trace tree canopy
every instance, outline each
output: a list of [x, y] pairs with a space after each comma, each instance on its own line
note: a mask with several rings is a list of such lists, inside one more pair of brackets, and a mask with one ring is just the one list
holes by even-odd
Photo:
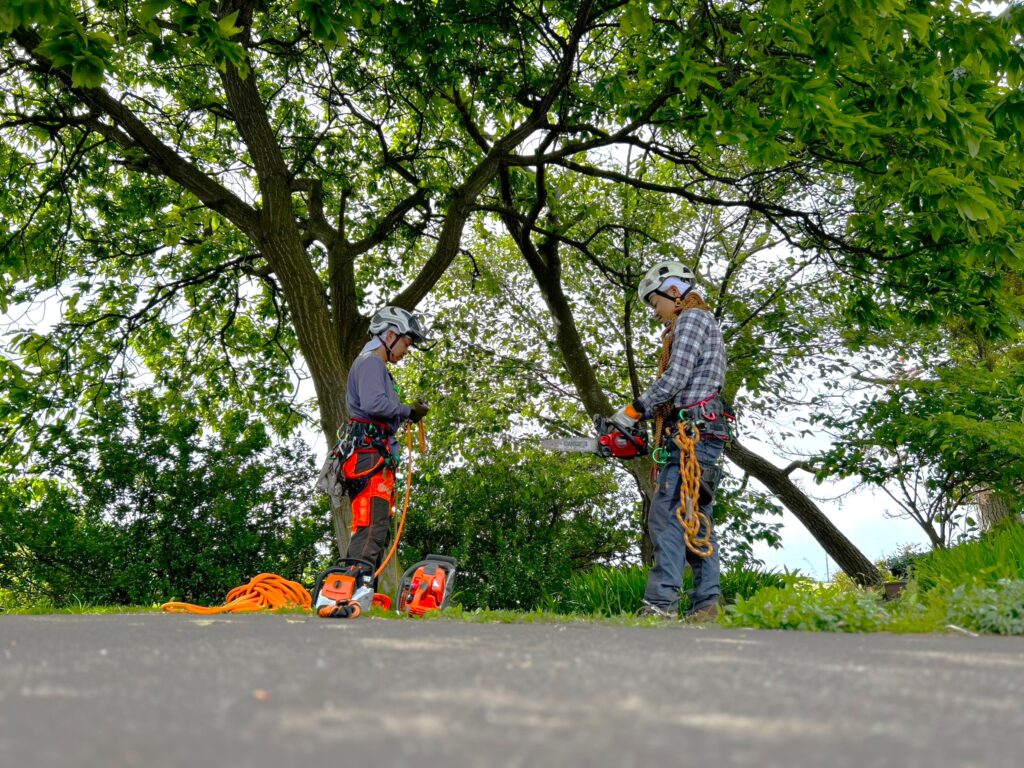
[[[646, 378], [632, 290], [648, 263], [673, 254], [696, 263], [728, 332], [733, 362], [729, 389], [760, 419], [791, 399], [797, 361], [833, 359], [898, 344], [897, 329], [960, 323], [987, 340], [1010, 340], [1018, 328], [1020, 295], [1006, 286], [1021, 272], [1021, 137], [1024, 133], [1020, 5], [989, 15], [960, 2], [815, 0], [713, 1], [349, 0], [152, 0], [140, 4], [27, 0], [0, 8], [0, 136], [0, 295], [6, 309], [46, 298], [60, 306], [52, 328], [20, 327], [3, 362], [3, 423], [11, 450], [80, 418], [118, 378], [143, 374], [179, 393], [212, 425], [236, 407], [258, 412], [281, 433], [293, 428], [303, 409], [294, 399], [294, 372], [312, 379], [321, 430], [329, 437], [344, 416], [344, 379], [375, 307], [422, 305], [457, 262], [466, 268], [504, 231], [519, 252], [552, 319], [541, 327], [585, 413], [606, 412]], [[610, 372], [624, 357], [634, 363], [628, 384]], [[733, 451], [745, 471], [771, 471]]]

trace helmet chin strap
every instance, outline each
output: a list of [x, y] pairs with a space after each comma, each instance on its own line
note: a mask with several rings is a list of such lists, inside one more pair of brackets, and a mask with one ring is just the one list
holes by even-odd
[[396, 335], [395, 340], [390, 345], [385, 341], [386, 333], [383, 337], [379, 337], [385, 350], [385, 352], [388, 362], [395, 362], [393, 358], [392, 351], [394, 346], [402, 336]]

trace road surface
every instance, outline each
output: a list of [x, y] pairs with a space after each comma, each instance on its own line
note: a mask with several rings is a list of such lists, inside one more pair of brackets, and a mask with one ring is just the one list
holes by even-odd
[[994, 637], [826, 634], [709, 629], [682, 626], [622, 627], [597, 624], [476, 624], [457, 621], [325, 620], [299, 615], [248, 615], [217, 617], [153, 614], [89, 616], [0, 616], [0, 764], [4, 768], [103, 768], [339, 766], [446, 768], [468, 766], [695, 766], [962, 767], [995, 768], [1024, 766], [1024, 639]]

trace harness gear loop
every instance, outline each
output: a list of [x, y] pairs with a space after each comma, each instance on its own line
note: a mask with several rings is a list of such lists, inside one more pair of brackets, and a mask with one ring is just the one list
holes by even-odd
[[[676, 515], [682, 527], [686, 547], [697, 556], [705, 558], [714, 553], [714, 547], [711, 543], [711, 523], [708, 517], [699, 507], [699, 498], [702, 468], [696, 454], [696, 445], [700, 439], [700, 429], [691, 422], [680, 422], [674, 440], [680, 451], [680, 504], [676, 511]], [[702, 537], [700, 533], [702, 527], [705, 532]]]
[[225, 598], [225, 605], [208, 607], [182, 602], [168, 602], [161, 605], [161, 610], [168, 612], [181, 612], [205, 615], [228, 613], [250, 612], [287, 607], [310, 609], [312, 605], [312, 598], [302, 585], [272, 573], [261, 573], [244, 585], [232, 589]]

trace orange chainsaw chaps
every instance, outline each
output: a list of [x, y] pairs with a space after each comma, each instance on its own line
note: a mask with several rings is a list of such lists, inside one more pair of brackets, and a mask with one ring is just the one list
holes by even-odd
[[388, 506], [389, 514], [393, 513], [395, 473], [390, 469], [384, 468], [370, 480], [367, 486], [351, 501], [352, 517], [352, 525], [351, 532], [354, 534], [359, 530], [370, 525], [372, 521], [372, 506], [374, 499], [382, 499]]

